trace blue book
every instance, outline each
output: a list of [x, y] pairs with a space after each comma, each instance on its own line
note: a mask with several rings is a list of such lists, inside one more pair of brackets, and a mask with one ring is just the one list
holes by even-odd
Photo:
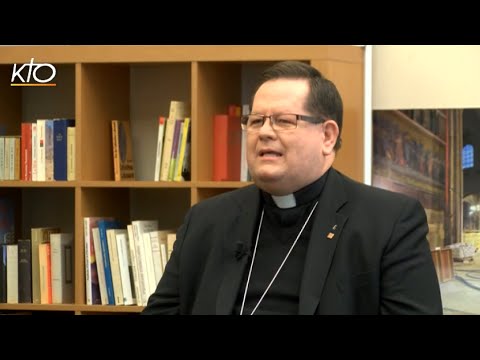
[[53, 170], [54, 180], [61, 181], [67, 181], [67, 128], [75, 126], [75, 119], [56, 119], [53, 123], [54, 141], [53, 154], [54, 166]]
[[107, 229], [122, 229], [121, 224], [116, 220], [98, 220], [97, 224], [99, 231], [102, 252], [102, 256], [104, 268], [105, 276], [105, 280], [107, 291], [108, 305], [115, 305], [113, 282], [111, 269], [110, 262], [109, 251], [107, 237]]

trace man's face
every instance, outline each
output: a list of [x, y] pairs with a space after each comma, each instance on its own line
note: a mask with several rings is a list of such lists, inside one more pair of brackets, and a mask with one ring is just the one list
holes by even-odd
[[[274, 195], [283, 195], [294, 192], [318, 179], [331, 165], [333, 159], [326, 160], [324, 153], [325, 147], [331, 157], [331, 145], [325, 143], [324, 124], [313, 124], [299, 119], [295, 130], [274, 131], [269, 117], [262, 126], [257, 132], [247, 131], [247, 160], [249, 169], [253, 179], [260, 188]], [[305, 115], [312, 115], [305, 110], [304, 106], [309, 90], [308, 81], [304, 79], [277, 79], [266, 82], [260, 87], [255, 95], [252, 107], [252, 113], [267, 115], [286, 113]]]

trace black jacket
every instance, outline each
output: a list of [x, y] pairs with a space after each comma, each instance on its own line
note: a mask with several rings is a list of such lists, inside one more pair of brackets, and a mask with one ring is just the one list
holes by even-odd
[[[361, 184], [331, 169], [314, 215], [314, 222], [305, 263], [299, 298], [299, 314], [442, 314], [442, 306], [439, 286], [427, 240], [428, 226], [425, 212], [418, 201], [403, 195]], [[256, 229], [261, 208], [260, 191], [256, 186], [252, 185], [205, 200], [195, 205], [188, 211], [183, 225], [179, 228], [174, 249], [163, 276], [142, 314], [231, 314], [248, 260], [248, 256], [238, 257], [238, 243], [246, 240], [250, 242]]]

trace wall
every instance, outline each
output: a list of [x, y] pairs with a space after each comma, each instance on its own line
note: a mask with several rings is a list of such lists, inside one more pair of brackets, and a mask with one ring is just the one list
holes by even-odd
[[480, 97], [478, 93], [480, 81], [480, 46], [474, 45], [374, 45], [372, 49], [372, 106], [373, 110], [388, 109], [442, 108], [480, 108]]

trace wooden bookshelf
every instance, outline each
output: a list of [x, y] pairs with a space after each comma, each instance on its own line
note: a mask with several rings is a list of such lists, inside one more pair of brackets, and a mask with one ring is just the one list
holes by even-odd
[[[139, 313], [143, 307], [131, 306], [86, 306], [85, 287], [83, 218], [89, 216], [113, 216], [125, 222], [140, 218], [157, 218], [161, 227], [177, 228], [182, 223], [185, 213], [192, 205], [212, 196], [250, 184], [250, 182], [212, 182], [212, 117], [231, 103], [243, 104], [249, 102], [256, 75], [275, 62], [283, 60], [299, 60], [309, 62], [337, 84], [344, 101], [343, 145], [337, 156], [335, 168], [356, 179], [363, 182], [363, 100], [364, 49], [352, 46], [249, 46], [170, 46], [9, 46], [0, 48], [0, 124], [4, 124], [6, 135], [20, 135], [21, 122], [33, 122], [40, 118], [69, 117], [76, 119], [76, 180], [54, 182], [0, 181], [0, 193], [12, 194], [18, 201], [20, 219], [18, 237], [28, 238], [32, 227], [53, 225], [74, 233], [74, 304], [59, 305], [0, 304], [0, 312], [32, 312], [39, 311], [70, 312], [74, 314], [107, 313]], [[153, 182], [154, 159], [156, 150], [157, 119], [160, 114], [168, 116], [169, 102], [174, 99], [188, 101], [191, 120], [191, 182]], [[129, 119], [132, 130], [136, 181], [114, 182], [110, 123], [111, 119]], [[28, 63], [32, 57], [38, 62], [53, 64], [57, 68], [56, 87], [10, 87], [13, 64]]]

